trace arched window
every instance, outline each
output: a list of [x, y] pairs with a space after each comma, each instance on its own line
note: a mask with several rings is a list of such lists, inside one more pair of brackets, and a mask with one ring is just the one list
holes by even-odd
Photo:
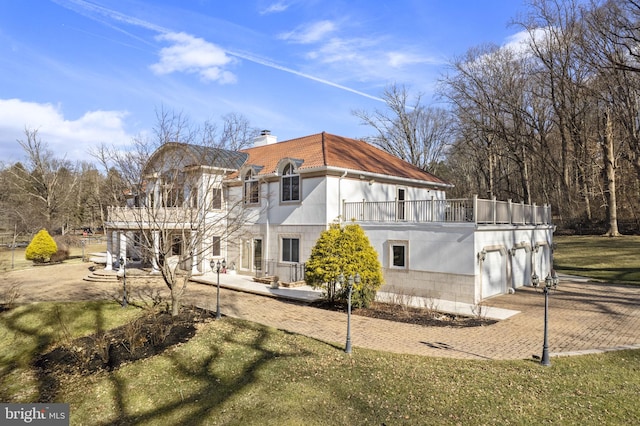
[[300, 179], [299, 175], [295, 173], [293, 164], [289, 163], [284, 168], [282, 174], [281, 182], [282, 194], [281, 200], [286, 202], [289, 201], [300, 201]]
[[244, 204], [259, 204], [259, 183], [257, 179], [253, 170], [249, 170], [245, 175], [244, 180]]

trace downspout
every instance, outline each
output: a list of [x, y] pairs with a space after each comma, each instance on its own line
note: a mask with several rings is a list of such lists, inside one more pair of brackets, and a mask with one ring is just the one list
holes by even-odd
[[267, 181], [266, 209], [266, 222], [265, 241], [266, 239], [265, 248], [264, 258], [265, 264], [265, 273], [267, 277], [270, 273], [269, 266], [268, 262], [270, 258], [269, 254], [270, 254], [269, 250], [270, 244], [270, 209], [270, 181]]
[[338, 197], [339, 215], [338, 217], [340, 226], [342, 224], [343, 212], [343, 204], [341, 196], [341, 183], [342, 179], [346, 177], [348, 172], [345, 170], [342, 176], [340, 176], [339, 180]]

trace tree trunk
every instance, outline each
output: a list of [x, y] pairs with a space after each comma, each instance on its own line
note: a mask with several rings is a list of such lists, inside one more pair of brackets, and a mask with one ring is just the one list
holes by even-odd
[[617, 220], [616, 180], [613, 135], [611, 119], [609, 113], [605, 111], [605, 124], [602, 147], [607, 198], [607, 212], [609, 228], [605, 235], [612, 237], [620, 236]]

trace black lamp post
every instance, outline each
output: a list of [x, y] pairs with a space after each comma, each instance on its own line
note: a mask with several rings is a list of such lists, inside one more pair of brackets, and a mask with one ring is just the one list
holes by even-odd
[[127, 300], [126, 281], [126, 263], [125, 265], [126, 260], [122, 257], [120, 257], [120, 265], [121, 263], [123, 274], [122, 272], [123, 280], [123, 297], [122, 308], [126, 308], [128, 304]]
[[[346, 340], [345, 351], [348, 355], [352, 353], [351, 332], [350, 320], [351, 318], [351, 304], [352, 294], [354, 282], [358, 285], [361, 281], [360, 273], [356, 273], [356, 276], [350, 275], [347, 280], [348, 292], [348, 300], [347, 323], [347, 335]], [[341, 273], [338, 279], [341, 285], [344, 283], [344, 275]]]
[[542, 366], [550, 366], [551, 364], [549, 359], [548, 342], [548, 296], [551, 288], [556, 288], [558, 283], [558, 277], [553, 270], [553, 276], [549, 273], [545, 279], [544, 295], [545, 293], [545, 309], [544, 330], [544, 334], [543, 351], [541, 361]]
[[219, 259], [216, 263], [213, 259], [209, 262], [212, 270], [215, 268], [217, 275], [217, 302], [216, 315], [216, 319], [221, 319], [220, 306], [220, 270], [226, 268], [226, 261], [223, 259], [221, 263]]

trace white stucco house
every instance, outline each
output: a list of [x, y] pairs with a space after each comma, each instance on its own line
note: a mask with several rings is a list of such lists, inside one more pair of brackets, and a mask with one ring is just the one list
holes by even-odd
[[[362, 141], [321, 133], [281, 142], [265, 130], [251, 148], [235, 152], [175, 143], [165, 145], [153, 155], [137, 204], [175, 212], [163, 216], [175, 231], [175, 256], [190, 257], [186, 266], [194, 274], [211, 273], [210, 260], [223, 259], [241, 275], [278, 275], [282, 280], [295, 281], [303, 279], [305, 262], [320, 233], [334, 222], [355, 222], [362, 226], [379, 256], [385, 281], [382, 291], [473, 304], [530, 283], [533, 271], [544, 278], [551, 270], [553, 228], [550, 207], [484, 199], [446, 199], [446, 190], [453, 185]], [[131, 214], [140, 206], [111, 207], [106, 225], [108, 240], [107, 269], [112, 268], [113, 259], [136, 256], [136, 245], [142, 234], [149, 235], [156, 251], [163, 239], [151, 220], [133, 220]], [[161, 170], [152, 166], [169, 157], [175, 157], [177, 152], [187, 153], [180, 162], [184, 185], [167, 190]], [[232, 232], [227, 229], [230, 206], [242, 208], [242, 225]], [[188, 211], [195, 206], [206, 206], [205, 221], [191, 220]], [[162, 259], [150, 255], [153, 269]], [[206, 221], [215, 222], [214, 226], [202, 227]], [[195, 244], [187, 251], [187, 239]]]

